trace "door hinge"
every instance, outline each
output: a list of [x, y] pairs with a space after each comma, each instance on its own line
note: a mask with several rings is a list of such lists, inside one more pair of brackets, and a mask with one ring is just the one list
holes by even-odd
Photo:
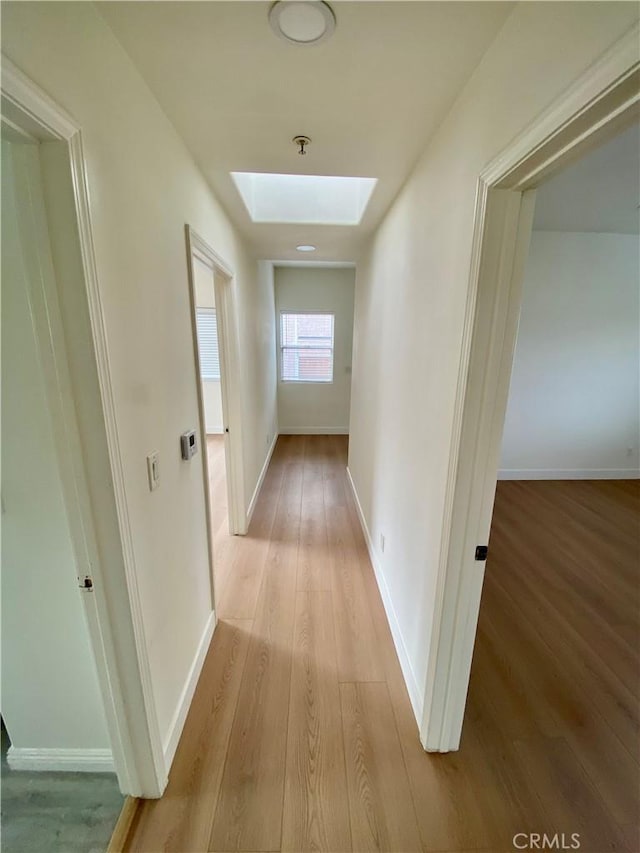
[[484, 545], [477, 545], [475, 551], [475, 561], [486, 561], [488, 554], [488, 546]]
[[84, 578], [79, 580], [79, 588], [85, 591], [93, 591], [93, 581], [90, 575], [85, 575]]

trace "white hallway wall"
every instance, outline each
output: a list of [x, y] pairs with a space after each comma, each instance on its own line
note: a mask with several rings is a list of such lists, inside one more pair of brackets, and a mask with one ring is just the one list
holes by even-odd
[[[223, 432], [223, 423], [221, 385], [220, 380], [208, 379], [202, 379], [203, 399], [206, 432], [210, 434]], [[211, 270], [197, 258], [194, 258], [195, 299], [197, 308], [215, 308], [215, 291], [213, 277]]]
[[637, 234], [548, 232], [534, 231], [525, 272], [523, 300], [503, 438], [500, 476], [504, 478], [587, 477], [617, 477], [638, 475], [638, 443], [640, 439], [640, 325], [640, 254]]
[[288, 383], [278, 380], [278, 415], [280, 432], [304, 432], [348, 433], [350, 409], [355, 270], [351, 268], [320, 268], [287, 266], [275, 268], [274, 272], [277, 324], [281, 312], [323, 311], [334, 314], [334, 378], [331, 384]]
[[[428, 660], [434, 649], [432, 631], [448, 466], [452, 447], [453, 415], [469, 274], [475, 198], [478, 177], [485, 165], [637, 21], [638, 10], [630, 3], [518, 3], [433, 138], [357, 266], [349, 466], [371, 539], [373, 557], [414, 709], [420, 720], [422, 716]], [[384, 554], [377, 548], [381, 532], [387, 537]]]
[[[3, 6], [2, 51], [76, 119], [83, 128], [100, 290], [106, 324], [119, 436], [152, 681], [161, 734], [166, 747], [174, 736], [184, 691], [211, 613], [203, 479], [199, 459], [187, 464], [180, 459], [179, 434], [198, 424], [197, 381], [193, 357], [184, 226], [188, 222], [225, 260], [235, 272], [233, 288], [242, 353], [242, 408], [245, 425], [243, 450], [247, 499], [251, 496], [266, 456], [264, 435], [275, 430], [276, 414], [273, 292], [247, 252], [174, 129], [93, 3], [14, 3]], [[148, 489], [145, 456], [154, 449], [160, 453], [161, 488], [151, 494]]]
[[95, 663], [77, 581], [78, 572], [66, 512], [42, 370], [31, 313], [23, 252], [33, 252], [33, 235], [18, 232], [16, 204], [27, 204], [26, 197], [15, 198], [9, 144], [2, 142], [2, 714], [11, 740], [10, 764], [19, 768], [35, 760], [45, 769], [51, 769], [62, 753], [67, 760], [82, 753], [76, 769], [109, 769], [113, 762]]

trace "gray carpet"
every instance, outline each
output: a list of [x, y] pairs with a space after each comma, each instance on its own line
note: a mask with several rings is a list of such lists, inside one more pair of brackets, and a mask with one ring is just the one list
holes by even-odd
[[3, 853], [103, 853], [106, 849], [124, 801], [119, 791], [115, 775], [102, 773], [39, 772], [11, 771], [6, 764], [7, 736], [3, 726], [2, 731], [1, 794], [1, 821], [2, 825], [1, 846]]

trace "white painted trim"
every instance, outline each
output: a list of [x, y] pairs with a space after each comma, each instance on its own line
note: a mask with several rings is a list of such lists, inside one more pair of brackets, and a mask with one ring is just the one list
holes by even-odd
[[233, 279], [234, 275], [234, 271], [220, 255], [196, 232], [189, 226], [187, 225], [191, 248], [199, 259], [206, 264], [219, 272], [229, 279]]
[[78, 561], [93, 577], [93, 591], [83, 597], [119, 782], [123, 792], [136, 796], [159, 797], [167, 782], [150, 673], [124, 482], [106, 338], [93, 241], [88, 187], [80, 126], [7, 58], [2, 54], [2, 110], [9, 109], [13, 123], [24, 127], [37, 138], [62, 144], [71, 175], [78, 232], [78, 246], [81, 256], [102, 409], [113, 491], [111, 497], [115, 504], [119, 528], [119, 542], [102, 543], [108, 554], [110, 576], [116, 571], [116, 565], [121, 564], [126, 578], [126, 592], [118, 591], [118, 603], [108, 597], [108, 579], [102, 557], [97, 544], [94, 514], [85, 464], [76, 447], [83, 445], [70, 383], [65, 339], [60, 330], [56, 285], [41, 285], [52, 321], [49, 330], [49, 345], [56, 354], [58, 373], [52, 399], [56, 398], [61, 427], [57, 450], [64, 481], [70, 484], [65, 490], [65, 501], [69, 514], [76, 519], [82, 532], [84, 555], [78, 554]]
[[222, 426], [217, 427], [206, 427], [206, 435], [224, 435], [224, 430]]
[[280, 428], [279, 433], [283, 435], [349, 435], [349, 427], [325, 427], [319, 426], [317, 427], [312, 426], [308, 427], [300, 427]]
[[471, 331], [467, 338], [466, 370], [460, 380], [463, 389], [464, 415], [461, 408], [456, 424], [460, 432], [450, 463], [455, 474], [447, 494], [446, 510], [448, 523], [443, 532], [436, 592], [432, 640], [428, 663], [423, 724], [421, 730], [422, 743], [427, 751], [447, 751], [458, 748], [464, 708], [485, 566], [474, 559], [475, 545], [487, 543], [493, 505], [504, 415], [495, 415], [502, 404], [506, 407], [512, 356], [515, 345], [520, 303], [519, 297], [533, 219], [534, 190], [525, 194], [499, 190], [487, 190], [484, 197], [481, 238], [473, 247], [483, 246], [482, 258], [477, 260], [477, 282], [486, 282], [490, 285], [473, 287], [472, 305], [467, 316], [471, 323]]
[[[538, 185], [543, 173], [576, 147], [639, 100], [636, 76], [640, 65], [638, 49], [640, 28], [637, 23], [591, 66], [567, 91], [531, 122], [511, 144], [487, 165], [481, 177], [489, 186], [502, 186], [507, 182], [510, 189], [521, 189], [531, 186], [534, 179]], [[575, 132], [569, 132], [565, 139], [564, 134], [570, 125], [576, 125], [585, 114], [600, 102], [604, 102], [614, 89], [623, 85], [629, 80], [628, 92], [612, 110], [606, 108], [599, 120], [588, 121]]]
[[597, 480], [602, 479], [607, 480], [636, 479], [640, 478], [640, 469], [499, 469], [498, 474], [498, 480]]
[[521, 301], [521, 277], [531, 228], [532, 204], [522, 190], [534, 187], [542, 180], [638, 117], [640, 63], [637, 49], [639, 28], [637, 24], [484, 169], [478, 181], [470, 273], [453, 422], [432, 633], [427, 673], [421, 740], [426, 749], [445, 752], [459, 747], [485, 567], [473, 559], [474, 544], [486, 544], [489, 535], [516, 330]]
[[267, 453], [267, 455], [259, 476], [258, 480], [248, 507], [246, 525], [248, 530], [256, 506], [260, 491], [262, 487], [278, 438], [278, 433], [276, 432]]
[[374, 546], [351, 473], [347, 466], [347, 476], [354, 499], [358, 516], [361, 526], [387, 618], [414, 714], [419, 727], [423, 714], [423, 697], [413, 670], [403, 637], [399, 621], [395, 612], [387, 583]]
[[53, 771], [99, 773], [114, 773], [115, 769], [111, 750], [107, 749], [22, 748], [11, 745], [7, 753], [7, 762], [11, 771], [22, 771], [49, 772]]
[[[188, 262], [188, 276], [192, 314], [192, 332], [199, 412], [201, 445], [206, 434], [202, 385], [200, 371], [195, 314], [196, 310], [195, 280], [193, 268], [193, 258], [197, 258], [211, 269], [213, 273], [218, 331], [223, 426], [225, 437], [225, 459], [229, 522], [229, 530], [232, 535], [244, 535], [246, 531], [247, 505], [245, 499], [242, 414], [240, 354], [235, 299], [233, 290], [234, 274], [232, 269], [210, 245], [187, 224], [185, 228]], [[211, 531], [209, 481], [206, 459], [203, 459], [203, 477], [207, 507], [207, 518], [211, 566], [212, 606], [215, 610], [214, 598], [215, 594], [213, 576], [213, 532]]]
[[186, 680], [164, 744], [164, 757], [167, 768], [171, 767], [187, 716], [201, 673], [204, 662], [212, 640], [216, 624], [215, 612], [211, 611]]
[[[189, 292], [192, 342], [198, 409], [199, 442], [201, 449], [201, 472], [205, 505], [205, 518], [209, 563], [210, 606], [212, 611], [216, 610], [215, 596], [214, 547], [214, 533], [212, 527], [212, 505], [210, 488], [208, 450], [206, 443], [206, 423], [203, 382], [201, 378], [200, 356], [198, 343], [197, 320], [197, 306], [194, 264], [194, 258], [200, 259], [201, 255], [193, 248], [191, 230], [188, 224], [185, 229], [187, 256], [187, 276]], [[225, 461], [227, 494], [230, 490], [228, 458], [228, 443], [225, 439]], [[210, 268], [215, 280], [215, 270], [212, 249], [212, 258], [202, 257], [203, 262]], [[220, 359], [220, 330], [218, 326], [218, 342]], [[224, 401], [222, 401], [223, 415], [224, 419]], [[233, 505], [229, 503], [230, 514]]]
[[27, 132], [35, 127], [38, 139], [44, 135], [52, 140], [70, 139], [78, 132], [79, 126], [71, 116], [64, 110], [2, 53], [1, 66], [1, 80], [3, 111], [7, 102], [20, 112], [20, 123], [21, 128], [26, 116]]
[[[160, 731], [151, 674], [146, 633], [143, 617], [132, 531], [129, 512], [111, 372], [105, 319], [102, 306], [90, 215], [89, 192], [81, 137], [79, 131], [70, 142], [71, 159], [74, 181], [79, 232], [91, 324], [111, 467], [112, 480], [121, 538], [132, 626], [135, 639], [135, 653], [144, 704], [144, 718], [138, 718], [138, 724], [145, 726], [153, 764], [153, 770], [145, 756], [138, 766], [138, 772], [143, 770], [145, 778], [137, 791], [126, 791], [130, 795], [156, 797], [161, 795], [168, 781], [168, 771], [162, 760]], [[125, 695], [124, 705], [128, 707], [129, 701]]]

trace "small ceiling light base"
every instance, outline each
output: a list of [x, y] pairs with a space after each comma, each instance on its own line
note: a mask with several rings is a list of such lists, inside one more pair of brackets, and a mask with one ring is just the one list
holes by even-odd
[[335, 29], [336, 23], [335, 15], [329, 4], [321, 0], [275, 0], [269, 11], [269, 22], [275, 34], [290, 43], [298, 45], [315, 45], [329, 38]]
[[294, 137], [292, 141], [298, 146], [298, 152], [300, 155], [304, 155], [307, 153], [305, 149], [311, 142], [310, 137], [299, 135]]
[[296, 246], [297, 251], [302, 252], [312, 252], [316, 250], [316, 247], [312, 245], [308, 244], [304, 244]]

